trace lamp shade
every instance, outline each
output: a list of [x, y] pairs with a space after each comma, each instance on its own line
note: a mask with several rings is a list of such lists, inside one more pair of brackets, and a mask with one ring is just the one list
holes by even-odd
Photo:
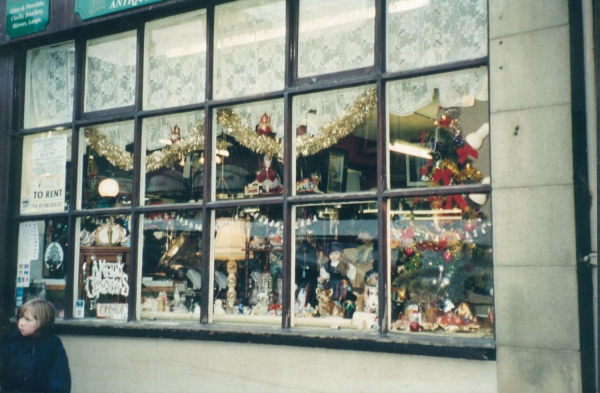
[[[480, 205], [484, 205], [487, 201], [487, 194], [470, 194], [469, 197], [471, 200]], [[482, 180], [482, 184], [484, 184], [489, 185], [491, 181], [490, 177], [486, 177]]]
[[98, 186], [98, 190], [99, 194], [103, 197], [115, 197], [118, 195], [119, 191], [119, 186], [117, 181], [113, 179], [109, 178], [108, 178], [101, 181]]
[[214, 244], [214, 260], [244, 260], [245, 256], [246, 238], [244, 226], [245, 222], [244, 220], [233, 220], [230, 218], [218, 218], [216, 222], [217, 231]]
[[489, 135], [489, 123], [486, 122], [476, 131], [466, 136], [467, 143], [475, 149], [480, 149], [483, 144], [484, 139]]

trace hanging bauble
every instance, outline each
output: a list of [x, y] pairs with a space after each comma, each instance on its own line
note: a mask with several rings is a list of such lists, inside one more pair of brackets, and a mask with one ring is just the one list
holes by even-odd
[[410, 247], [406, 247], [403, 251], [406, 256], [410, 258], [410, 257], [414, 255], [415, 251], [414, 248]]
[[464, 226], [465, 231], [468, 232], [472, 232], [475, 228], [476, 227], [475, 223], [471, 221], [467, 221]]
[[458, 134], [459, 135], [456, 135], [454, 139], [454, 143], [455, 143], [457, 147], [460, 147], [464, 145], [464, 141], [462, 135]]
[[451, 251], [448, 250], [444, 252], [443, 256], [442, 256], [444, 261], [448, 263], [452, 261], [454, 256], [453, 255]]

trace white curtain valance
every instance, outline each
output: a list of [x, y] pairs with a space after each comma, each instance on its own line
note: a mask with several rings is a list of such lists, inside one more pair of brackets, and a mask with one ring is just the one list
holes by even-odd
[[410, 116], [417, 110], [432, 102], [436, 89], [438, 90], [439, 104], [443, 107], [469, 107], [474, 105], [475, 101], [488, 101], [488, 75], [486, 67], [476, 69], [410, 79], [389, 83], [387, 89], [388, 112], [400, 116]]

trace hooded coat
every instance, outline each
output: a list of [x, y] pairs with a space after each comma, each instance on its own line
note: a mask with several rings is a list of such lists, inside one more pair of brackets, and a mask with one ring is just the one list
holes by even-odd
[[15, 329], [8, 339], [0, 357], [0, 385], [3, 392], [71, 392], [71, 379], [67, 356], [61, 341], [59, 337], [53, 334], [45, 334], [35, 337], [30, 336], [26, 337], [22, 336], [18, 329]]

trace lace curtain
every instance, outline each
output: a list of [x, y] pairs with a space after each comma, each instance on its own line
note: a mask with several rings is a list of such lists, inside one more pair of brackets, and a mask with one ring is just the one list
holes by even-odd
[[202, 10], [147, 23], [145, 32], [144, 69], [144, 109], [158, 109], [197, 103], [203, 101], [205, 96], [206, 47], [206, 11]]
[[488, 101], [488, 76], [486, 67], [469, 70], [416, 78], [392, 82], [387, 85], [387, 94], [388, 112], [400, 116], [408, 116], [418, 109], [432, 102], [436, 88], [439, 93], [439, 102], [442, 107], [469, 107], [474, 105], [475, 101]]
[[300, 3], [300, 9], [298, 49], [298, 76], [303, 77], [336, 72], [370, 66], [374, 65], [374, 42], [375, 36], [374, 19], [375, 15], [374, 0], [305, 0]]
[[[270, 118], [270, 123], [274, 134], [275, 132], [277, 140], [284, 137], [284, 105], [283, 100], [271, 100], [260, 102], [240, 105], [227, 108], [233, 110], [241, 119], [243, 124], [249, 127], [253, 130], [260, 122], [261, 117], [265, 112]], [[224, 131], [222, 126], [216, 123], [217, 135], [219, 135]]]
[[487, 56], [487, 0], [387, 0], [387, 71], [402, 71]]
[[176, 114], [147, 118], [143, 120], [142, 127], [146, 145], [142, 150], [152, 151], [160, 148], [164, 148], [167, 145], [158, 141], [161, 140], [169, 140], [172, 135], [171, 133], [176, 124], [180, 129], [181, 139], [185, 139], [189, 134], [191, 129], [195, 127], [199, 123], [203, 126], [204, 118], [204, 111], [196, 111], [194, 112], [180, 113]]
[[285, 1], [277, 0], [249, 0], [230, 3], [217, 6], [215, 10], [214, 89], [215, 98], [222, 99], [244, 96], [280, 90], [284, 88], [285, 64]]
[[370, 90], [375, 89], [373, 85], [358, 87], [299, 96], [294, 97], [293, 104], [293, 125], [294, 129], [301, 125], [307, 125], [307, 133], [314, 135], [319, 134], [319, 128], [329, 122], [335, 119], [346, 115], [349, 107], [355, 102], [358, 96]]
[[24, 128], [32, 128], [68, 122], [72, 122], [75, 61], [75, 48], [74, 41], [62, 44], [33, 49], [27, 52], [25, 107]]
[[136, 64], [136, 35], [135, 31], [125, 33], [88, 41], [87, 50], [85, 94], [85, 112], [95, 111], [133, 105], [135, 100]]

